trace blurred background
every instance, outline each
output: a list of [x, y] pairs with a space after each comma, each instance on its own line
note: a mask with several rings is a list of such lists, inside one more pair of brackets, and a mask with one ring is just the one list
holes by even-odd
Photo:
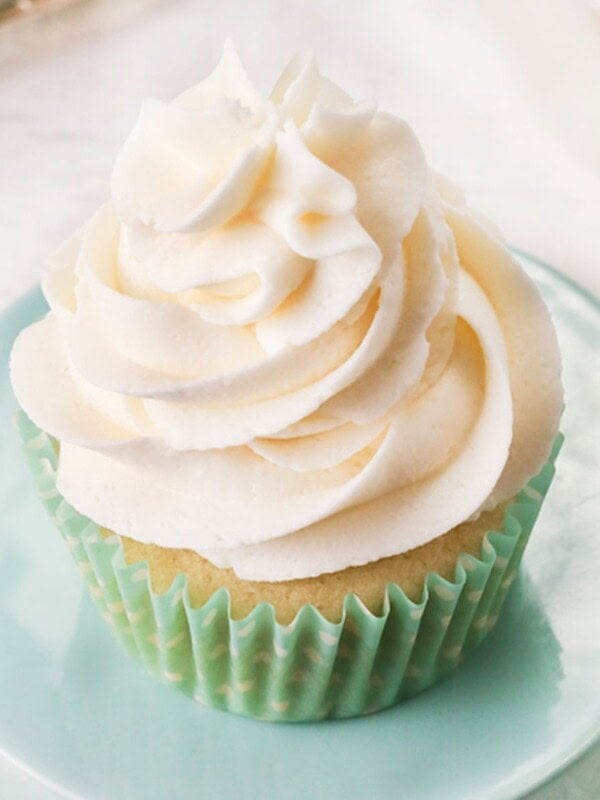
[[145, 96], [168, 99], [205, 75], [218, 59], [225, 37], [232, 37], [252, 77], [267, 91], [285, 62], [297, 49], [313, 48], [324, 71], [358, 99], [376, 99], [381, 107], [407, 118], [423, 142], [430, 163], [466, 188], [469, 200], [497, 222], [511, 243], [548, 262], [600, 295], [600, 0], [403, 0], [253, 0], [19, 0], [0, 0], [0, 145], [3, 193], [0, 208], [0, 232], [5, 266], [0, 273], [0, 305], [7, 304], [37, 279], [45, 257], [107, 197], [111, 164]]
[[[0, 311], [38, 281], [46, 257], [108, 197], [111, 167], [117, 150], [135, 120], [141, 99], [151, 96], [167, 100], [204, 76], [216, 62], [225, 38], [232, 37], [250, 73], [265, 93], [294, 51], [309, 48], [315, 52], [323, 71], [357, 99], [376, 99], [380, 107], [402, 116], [415, 128], [431, 165], [465, 188], [470, 202], [497, 222], [511, 244], [551, 264], [600, 296], [600, 0], [293, 0], [0, 0], [0, 235], [3, 261], [0, 271]], [[600, 748], [596, 749], [551, 785], [530, 796], [536, 800], [597, 798]], [[56, 796], [22, 775], [22, 797], [32, 800]], [[0, 758], [0, 798], [7, 774], [19, 772]]]

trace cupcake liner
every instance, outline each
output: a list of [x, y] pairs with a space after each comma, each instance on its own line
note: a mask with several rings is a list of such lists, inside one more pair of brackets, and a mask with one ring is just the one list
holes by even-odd
[[147, 563], [126, 564], [118, 536], [104, 537], [98, 525], [73, 509], [56, 489], [57, 449], [55, 442], [20, 412], [18, 425], [40, 496], [63, 537], [106, 623], [123, 646], [141, 659], [152, 674], [203, 704], [268, 721], [300, 721], [350, 717], [378, 711], [425, 689], [456, 666], [482, 640], [495, 623], [506, 594], [515, 577], [527, 540], [554, 474], [554, 463], [563, 439], [558, 436], [547, 464], [523, 489], [507, 509], [502, 530], [485, 534], [479, 558], [463, 553], [458, 559], [453, 582], [433, 573], [427, 575], [420, 602], [412, 602], [396, 584], [388, 584], [381, 615], [371, 613], [355, 594], [346, 596], [341, 622], [332, 623], [311, 605], [304, 606], [290, 625], [277, 623], [272, 605], [263, 602], [242, 620], [232, 619], [228, 591], [219, 589], [200, 607], [192, 608], [185, 575], [179, 575], [163, 595], [152, 591]]

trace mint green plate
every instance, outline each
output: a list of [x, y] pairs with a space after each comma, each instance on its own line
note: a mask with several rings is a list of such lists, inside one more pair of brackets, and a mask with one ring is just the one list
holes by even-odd
[[[12, 423], [15, 406], [8, 382], [6, 363], [11, 343], [18, 330], [43, 313], [44, 303], [37, 290], [0, 316], [0, 752], [53, 790], [49, 797], [79, 797], [88, 800], [255, 800], [262, 797], [283, 800], [475, 800], [519, 797], [555, 774], [584, 751], [600, 733], [600, 490], [598, 486], [600, 309], [592, 298], [545, 266], [523, 257], [522, 261], [543, 290], [558, 327], [565, 367], [566, 405], [563, 429], [566, 436], [555, 479], [500, 622], [483, 644], [456, 673], [423, 694], [388, 711], [364, 719], [301, 725], [270, 725], [203, 708], [153, 680], [119, 649], [97, 614], [63, 544], [35, 496]], [[5, 786], [1, 798], [15, 795]]]

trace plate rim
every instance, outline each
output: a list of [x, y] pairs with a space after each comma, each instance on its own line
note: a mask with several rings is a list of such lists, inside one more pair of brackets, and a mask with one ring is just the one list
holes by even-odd
[[[548, 785], [600, 743], [600, 716], [586, 727], [557, 760], [553, 759], [553, 766], [548, 768], [548, 762], [543, 762], [520, 777], [510, 778], [497, 786], [489, 796], [489, 800], [518, 800]], [[566, 288], [588, 302], [596, 313], [600, 314], [600, 298], [572, 278], [542, 259], [518, 247], [510, 246], [511, 252], [519, 262], [530, 262], [550, 275]], [[5, 759], [11, 766], [24, 773], [26, 777], [36, 782], [63, 800], [87, 800], [39, 772], [0, 746], [0, 757]], [[28, 305], [39, 301], [40, 297], [46, 302], [41, 291], [41, 285], [39, 281], [32, 285], [0, 310], [0, 321], [16, 329], [15, 336], [33, 319], [28, 321], [23, 325], [15, 325], [16, 319], [26, 310]], [[14, 339], [10, 338], [0, 349], [0, 357], [5, 350], [9, 355]]]

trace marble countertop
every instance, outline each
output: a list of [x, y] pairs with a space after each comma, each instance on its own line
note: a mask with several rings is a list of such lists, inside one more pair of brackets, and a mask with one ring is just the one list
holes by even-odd
[[600, 103], [596, 102], [600, 75], [600, 10], [590, 0], [546, 0], [542, 17], [539, 0], [465, 2], [379, 0], [375, 7], [357, 0], [281, 0], [198, 2], [189, 0], [80, 0], [34, 20], [0, 26], [0, 146], [4, 195], [0, 208], [0, 229], [5, 267], [0, 271], [0, 308], [37, 281], [47, 255], [107, 197], [111, 165], [118, 147], [134, 121], [142, 97], [169, 98], [205, 74], [214, 63], [227, 36], [233, 37], [250, 71], [266, 90], [292, 52], [310, 46], [326, 72], [357, 97], [376, 98], [382, 107], [403, 115], [416, 129], [432, 165], [466, 188], [470, 201], [498, 223], [511, 243], [544, 259], [600, 295]]
[[[490, 0], [445, 2], [441, 0], [379, 0], [375, 5], [359, 0], [218, 0], [78, 0], [51, 14], [0, 26], [0, 144], [2, 179], [0, 218], [3, 264], [0, 274], [0, 310], [38, 281], [46, 257], [108, 197], [110, 169], [118, 147], [133, 123], [141, 100], [148, 95], [168, 99], [204, 75], [215, 62], [226, 36], [233, 38], [251, 73], [266, 90], [294, 50], [313, 48], [325, 72], [358, 98], [376, 98], [382, 107], [404, 116], [418, 132], [431, 163], [466, 188], [470, 202], [497, 221], [512, 244], [547, 261], [600, 296], [600, 4], [594, 0]], [[532, 800], [591, 800], [600, 766], [600, 746], [553, 783], [531, 796]], [[57, 796], [0, 759], [0, 786], [22, 786], [2, 800], [50, 798]]]

